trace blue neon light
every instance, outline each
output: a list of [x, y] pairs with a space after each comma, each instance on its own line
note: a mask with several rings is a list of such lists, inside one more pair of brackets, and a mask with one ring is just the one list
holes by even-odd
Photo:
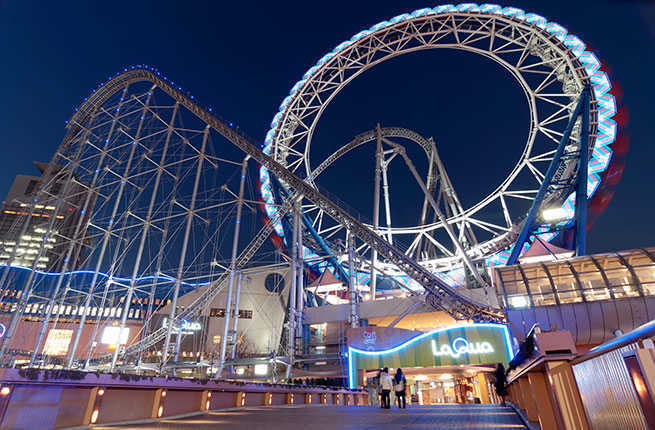
[[[302, 89], [321, 70], [325, 68], [330, 60], [363, 38], [370, 36], [400, 22], [408, 21], [425, 16], [461, 12], [475, 12], [509, 17], [532, 24], [553, 35], [582, 63], [590, 79], [598, 107], [598, 134], [589, 161], [587, 198], [592, 197], [601, 182], [601, 173], [607, 169], [612, 153], [610, 146], [616, 139], [616, 123], [612, 118], [616, 112], [615, 98], [609, 92], [611, 84], [606, 73], [600, 71], [600, 63], [598, 59], [577, 36], [568, 33], [567, 29], [536, 14], [528, 13], [518, 8], [487, 4], [464, 3], [457, 5], [451, 4], [417, 10], [409, 14], [403, 14], [377, 24], [368, 29], [360, 32], [338, 45], [330, 52], [324, 56], [304, 74], [302, 79], [293, 86], [289, 95], [282, 101], [266, 135], [263, 151], [267, 154], [271, 154], [275, 137], [282, 120]], [[265, 212], [274, 223], [275, 232], [283, 238], [284, 232], [279, 220], [275, 221], [277, 210], [270, 188], [270, 178], [267, 170], [263, 165], [260, 169], [261, 188], [260, 192], [264, 201]], [[509, 257], [509, 251], [502, 251], [487, 258], [487, 265], [504, 265]], [[572, 214], [574, 206], [575, 194], [571, 193], [562, 206], [567, 212]], [[555, 234], [543, 234], [541, 238], [550, 241]]]
[[354, 366], [353, 353], [370, 356], [377, 356], [390, 354], [406, 348], [418, 341], [422, 340], [435, 334], [443, 333], [455, 329], [478, 328], [490, 328], [503, 330], [506, 348], [510, 361], [514, 356], [511, 346], [509, 331], [506, 325], [502, 324], [488, 323], [468, 323], [450, 326], [437, 329], [424, 333], [409, 340], [395, 347], [389, 349], [378, 351], [369, 351], [363, 350], [350, 346], [348, 348], [348, 380], [349, 388], [355, 389], [355, 371]]
[[[97, 272], [90, 270], [80, 270], [64, 272], [47, 272], [38, 270], [34, 270], [35, 273], [45, 276], [62, 276], [84, 274], [94, 274]], [[133, 278], [111, 276], [103, 272], [98, 272], [98, 275], [105, 278], [115, 280], [121, 282], [131, 282]], [[151, 280], [157, 278], [154, 274], [145, 276], [134, 278], [134, 282], [140, 282], [146, 280]], [[181, 284], [193, 287], [197, 287], [209, 284], [209, 282], [197, 283], [192, 283], [181, 281]], [[175, 278], [162, 273], [157, 277], [166, 281], [175, 281]], [[10, 269], [18, 269], [28, 271], [33, 271], [29, 268], [20, 266], [10, 266]], [[0, 264], [0, 267], [7, 267], [7, 264]]]

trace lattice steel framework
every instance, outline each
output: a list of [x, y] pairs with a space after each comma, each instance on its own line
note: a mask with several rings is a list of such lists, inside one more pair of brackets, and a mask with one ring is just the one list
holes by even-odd
[[[30, 223], [35, 205], [55, 206], [37, 252], [37, 257], [43, 255], [51, 237], [67, 244], [58, 255], [60, 271], [68, 276], [34, 276], [37, 259], [20, 287], [22, 293], [3, 343], [2, 353], [6, 352], [27, 305], [40, 308], [43, 320], [30, 363], [50, 359], [39, 355], [49, 328], [63, 327], [61, 315], [70, 306], [75, 307], [74, 332], [66, 364], [70, 366], [88, 364], [104, 327], [117, 324], [122, 329], [137, 316], [146, 322], [142, 331], [130, 333], [129, 343], [148, 336], [152, 313], [168, 302], [172, 303], [172, 321], [178, 321], [177, 297], [193, 288], [225, 276], [230, 260], [230, 244], [235, 226], [234, 220], [245, 203], [251, 222], [244, 222], [244, 234], [251, 235], [258, 218], [252, 198], [243, 198], [246, 161], [242, 151], [227, 141], [179, 101], [192, 101], [156, 72], [136, 69], [126, 71], [101, 86], [83, 104], [69, 122], [66, 137], [49, 164], [48, 180], [37, 192], [30, 212], [20, 220], [24, 231]], [[163, 362], [178, 355], [180, 343], [171, 322], [164, 330]], [[74, 227], [64, 231], [57, 226], [71, 214], [80, 214]], [[9, 282], [11, 269], [3, 267], [1, 283]], [[82, 337], [83, 329], [91, 324], [91, 338]], [[117, 362], [118, 348], [112, 354], [112, 366]], [[250, 178], [251, 197], [255, 178]], [[13, 249], [10, 261], [15, 258], [17, 250]], [[100, 314], [98, 310], [106, 310], [112, 313]]]
[[[71, 211], [89, 212], [88, 222], [80, 222], [70, 238], [68, 251], [62, 255], [62, 272], [68, 271], [67, 260], [81, 242], [86, 279], [74, 288], [61, 275], [40, 297], [47, 312], [39, 336], [40, 343], [48, 326], [57, 324], [57, 311], [70, 304], [79, 306], [78, 334], [95, 307], [102, 308], [109, 297], [124, 297], [120, 304], [120, 329], [124, 327], [136, 300], [152, 296], [161, 284], [170, 291], [171, 313], [168, 324], [140, 333], [128, 342], [129, 346], [99, 358], [92, 358], [92, 343], [105, 315], [96, 316], [94, 333], [88, 345], [80, 345], [80, 335], [76, 334], [67, 361], [67, 366], [134, 363], [143, 351], [164, 341], [162, 364], [179, 353], [179, 337], [175, 339], [175, 329], [182, 320], [195, 318], [212, 299], [229, 284], [230, 274], [245, 267], [268, 238], [276, 223], [268, 222], [259, 230], [240, 234], [252, 238], [238, 255], [221, 246], [232, 226], [229, 214], [238, 210], [242, 192], [237, 192], [245, 155], [265, 166], [285, 183], [290, 192], [277, 209], [278, 217], [288, 213], [305, 198], [321, 208], [361, 241], [400, 268], [434, 296], [432, 303], [459, 319], [502, 320], [502, 314], [457, 295], [454, 290], [420, 266], [322, 194], [267, 155], [233, 127], [215, 117], [153, 69], [138, 67], [119, 74], [97, 89], [70, 120], [66, 137], [50, 163], [57, 175], [37, 192], [35, 202], [55, 205], [55, 214]], [[32, 266], [2, 348], [5, 353], [26, 305], [39, 290]], [[192, 283], [210, 285], [183, 309], [177, 309], [176, 302], [184, 287]], [[71, 182], [85, 189], [84, 205], [71, 206], [66, 192]], [[44, 239], [58, 233], [54, 216]], [[63, 192], [53, 193], [52, 186], [63, 183]], [[118, 278], [123, 273], [131, 273], [130, 278]], [[39, 350], [37, 346], [32, 357], [33, 362]], [[224, 145], [224, 138], [234, 145]]]
[[[403, 54], [423, 50], [444, 48], [460, 50], [484, 56], [501, 65], [516, 79], [525, 94], [530, 113], [527, 138], [517, 163], [504, 181], [479, 202], [448, 218], [447, 224], [472, 226], [480, 240], [470, 245], [467, 254], [474, 259], [487, 259], [488, 264], [502, 264], [508, 257], [507, 247], [512, 244], [521, 225], [527, 203], [535, 196], [580, 93], [586, 83], [592, 86], [590, 129], [589, 186], [587, 192], [589, 198], [598, 186], [601, 172], [607, 168], [612, 153], [608, 146], [615, 140], [616, 126], [612, 118], [616, 110], [608, 79], [595, 56], [585, 49], [585, 44], [562, 27], [538, 15], [526, 13], [516, 8], [467, 3], [456, 6], [448, 5], [419, 10], [385, 21], [355, 35], [318, 61], [291, 90], [271, 124], [264, 151], [311, 184], [317, 186], [316, 178], [333, 156], [328, 157], [324, 162], [311, 162], [311, 146], [314, 133], [322, 114], [333, 98], [350, 82], [364, 72], [380, 63]], [[438, 221], [409, 227], [383, 228], [388, 235], [404, 235], [410, 237], [403, 242], [411, 245], [426, 238], [439, 244], [441, 257], [423, 259], [422, 263], [434, 270], [441, 266], [451, 266], [451, 260], [461, 258], [436, 234], [445, 227], [443, 222]], [[313, 213], [315, 228], [319, 234], [345, 240], [343, 228], [323, 218], [320, 208], [308, 206], [305, 211]], [[548, 205], [562, 205], [573, 216], [573, 195], [561, 191], [549, 193], [545, 200]], [[275, 215], [268, 172], [264, 167], [259, 173], [263, 184], [261, 189], [269, 216]], [[561, 183], [575, 176], [575, 161], [560, 164], [555, 179]], [[576, 146], [579, 124], [571, 133], [571, 145]], [[276, 226], [277, 235], [285, 235], [280, 224]], [[495, 220], [500, 212], [504, 223]]]
[[[317, 232], [350, 239], [351, 248], [360, 254], [373, 251], [427, 292], [429, 302], [458, 319], [503, 321], [503, 313], [469, 299], [393, 243], [318, 189], [309, 161], [312, 133], [326, 106], [347, 83], [372, 66], [404, 53], [433, 48], [461, 49], [488, 57], [505, 67], [518, 81], [525, 93], [531, 116], [528, 138], [519, 162], [505, 181], [481, 202], [448, 218], [447, 224], [470, 225], [489, 233], [491, 238], [468, 248], [467, 253], [475, 258], [488, 257], [510, 242], [520, 222], [507, 203], [507, 198], [530, 200], [544, 175], [537, 166], [547, 166], [561, 133], [583, 85], [592, 84], [590, 132], [589, 196], [598, 185], [598, 173], [606, 168], [611, 152], [607, 147], [613, 140], [614, 99], [606, 93], [610, 83], [582, 42], [558, 25], [516, 9], [470, 4], [426, 9], [391, 19], [351, 38], [309, 70], [284, 101], [262, 150], [233, 126], [217, 118], [153, 68], [145, 66], [131, 67], [100, 86], [71, 118], [65, 139], [53, 158], [44, 177], [53, 178], [40, 187], [19, 231], [25, 235], [37, 205], [54, 206], [53, 216], [46, 223], [43, 244], [36, 249], [35, 265], [51, 237], [61, 235], [70, 245], [59, 254], [61, 272], [80, 269], [85, 278], [75, 284], [65, 275], [43, 286], [33, 267], [22, 282], [20, 298], [0, 350], [3, 360], [28, 303], [37, 300], [46, 312], [36, 345], [42, 344], [47, 327], [56, 326], [63, 307], [78, 306], [78, 330], [94, 317], [94, 333], [87, 345], [77, 330], [66, 365], [136, 363], [143, 351], [163, 342], [163, 365], [180, 351], [174, 328], [184, 319], [193, 319], [222, 289], [231, 285], [235, 272], [245, 267], [274, 231], [282, 235], [280, 219], [298, 207], [313, 215]], [[153, 297], [161, 287], [172, 301], [169, 324], [136, 334], [127, 347], [92, 361], [92, 343], [106, 315], [92, 315], [92, 310], [123, 296], [116, 305], [120, 328], [125, 327], [136, 302], [149, 298], [146, 313], [153, 314]], [[240, 232], [251, 241], [243, 248], [235, 238], [230, 252], [229, 242], [238, 223], [230, 222], [243, 205], [253, 203], [243, 197], [243, 170], [248, 156], [261, 165], [262, 192], [270, 219], [259, 231]], [[501, 205], [506, 224], [500, 225], [481, 219], [482, 209], [495, 200]], [[199, 284], [209, 284], [193, 302], [180, 310], [175, 304], [181, 292]], [[392, 231], [392, 234], [427, 235], [445, 225], [435, 222]], [[77, 210], [79, 223], [71, 231], [58, 229], [58, 216]], [[271, 200], [270, 174], [276, 176], [287, 193], [277, 205]], [[575, 173], [575, 161], [558, 168], [557, 179], [563, 181]], [[571, 195], [551, 193], [545, 201], [570, 204]], [[520, 188], [522, 174], [532, 177], [536, 185]], [[11, 278], [8, 266], [0, 276], [2, 286]], [[570, 137], [572, 146], [577, 140], [577, 126]], [[38, 345], [30, 360], [37, 360]]]

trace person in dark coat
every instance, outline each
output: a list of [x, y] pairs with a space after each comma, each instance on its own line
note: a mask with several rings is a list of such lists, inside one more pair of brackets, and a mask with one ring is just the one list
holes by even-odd
[[507, 379], [504, 367], [502, 363], [498, 363], [494, 372], [495, 381], [494, 386], [496, 394], [500, 397], [502, 401], [502, 405], [505, 406], [505, 399], [504, 397], [506, 393]]
[[406, 408], [406, 379], [403, 373], [401, 368], [398, 368], [394, 377], [394, 390], [395, 396], [397, 400], [399, 408]]

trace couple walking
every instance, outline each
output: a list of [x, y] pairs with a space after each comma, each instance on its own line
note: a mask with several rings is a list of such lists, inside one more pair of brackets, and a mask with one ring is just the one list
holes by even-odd
[[389, 374], [389, 369], [385, 367], [378, 375], [379, 381], [378, 390], [380, 391], [381, 399], [381, 407], [383, 408], [390, 409], [390, 394], [393, 389], [399, 408], [406, 408], [406, 380], [401, 369], [398, 368], [394, 377], [392, 378]]

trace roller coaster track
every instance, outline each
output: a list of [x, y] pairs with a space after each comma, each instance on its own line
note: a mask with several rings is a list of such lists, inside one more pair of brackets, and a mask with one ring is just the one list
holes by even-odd
[[[459, 294], [452, 288], [377, 234], [305, 181], [297, 176], [257, 147], [250, 139], [212, 114], [174, 87], [156, 71], [144, 68], [136, 68], [118, 75], [104, 84], [89, 97], [78, 109], [69, 122], [62, 147], [65, 148], [75, 140], [94, 110], [100, 107], [109, 97], [130, 84], [140, 82], [151, 82], [225, 138], [265, 167], [285, 183], [292, 193], [278, 212], [278, 218], [291, 209], [294, 200], [301, 197], [309, 200], [386, 259], [421, 285], [428, 294], [427, 302], [436, 307], [442, 309], [458, 320], [491, 321], [504, 321], [505, 317], [502, 312], [475, 302]], [[184, 318], [195, 316], [224, 286], [228, 275], [226, 273], [210, 284], [196, 300], [176, 316], [172, 324]], [[239, 257], [238, 267], [242, 267], [247, 263], [271, 232], [274, 223], [268, 221]], [[126, 349], [125, 353], [129, 354], [152, 346], [165, 337], [165, 329], [159, 328]]]

